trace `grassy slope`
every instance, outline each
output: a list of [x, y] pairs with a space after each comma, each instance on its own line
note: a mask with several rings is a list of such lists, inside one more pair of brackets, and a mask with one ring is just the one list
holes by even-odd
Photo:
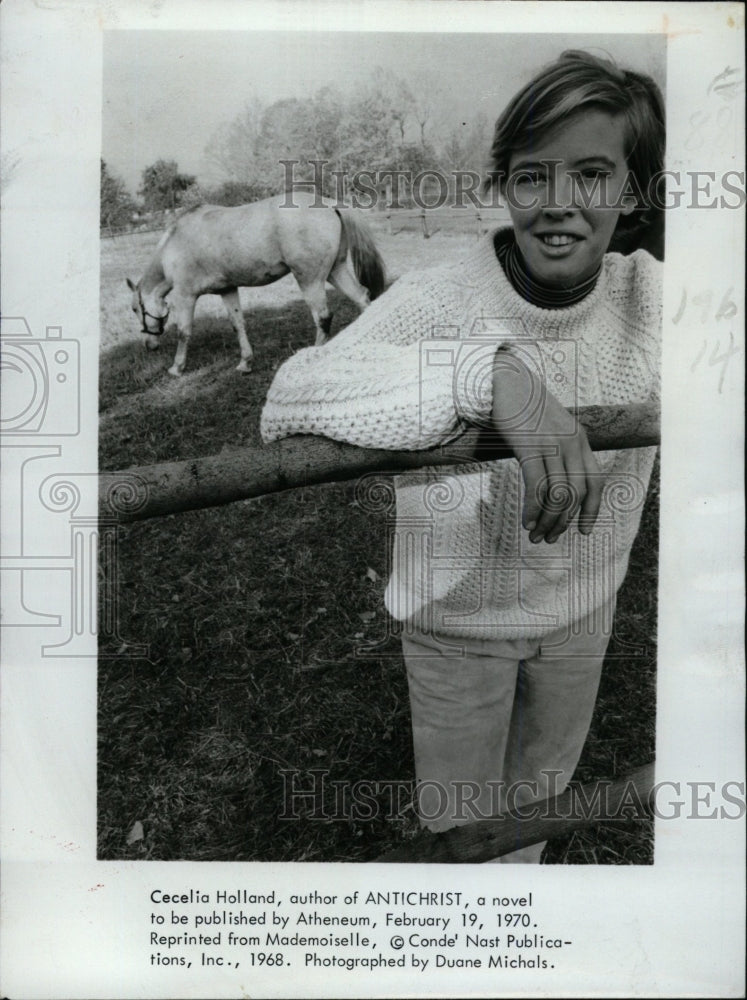
[[[413, 773], [406, 682], [396, 639], [388, 637], [382, 595], [388, 560], [387, 521], [356, 506], [353, 483], [304, 490], [133, 525], [122, 531], [118, 571], [119, 637], [102, 639], [102, 651], [121, 655], [100, 660], [99, 851], [102, 858], [225, 860], [369, 860], [418, 829], [410, 809], [398, 820], [284, 820], [279, 817], [283, 795], [282, 770], [328, 769], [327, 781], [410, 781]], [[107, 469], [205, 454], [257, 442], [257, 417], [274, 370], [287, 355], [312, 341], [312, 320], [289, 278], [269, 289], [242, 292], [257, 358], [251, 377], [233, 372], [239, 354], [218, 299], [203, 299], [185, 377], [177, 382], [165, 374], [174, 344], [171, 335], [165, 352], [147, 353], [139, 345], [122, 278], [139, 274], [157, 235], [104, 241], [102, 253], [102, 330], [100, 466]], [[652, 757], [654, 736], [657, 497], [652, 489], [618, 609], [617, 633], [635, 652], [613, 639], [592, 729], [577, 775], [584, 779], [622, 774]], [[641, 823], [580, 834], [551, 844], [546, 857], [550, 862], [637, 864], [652, 860], [651, 828]], [[379, 238], [391, 274], [459, 252], [469, 237], [403, 235]], [[336, 329], [355, 318], [355, 308], [332, 293]], [[127, 847], [126, 835], [137, 819], [143, 823], [146, 837]], [[147, 644], [147, 658], [127, 657], [127, 642]], [[382, 815], [389, 811], [386, 792], [379, 799]], [[376, 646], [373, 654], [357, 655], [366, 644]], [[334, 808], [330, 787], [325, 809]]]

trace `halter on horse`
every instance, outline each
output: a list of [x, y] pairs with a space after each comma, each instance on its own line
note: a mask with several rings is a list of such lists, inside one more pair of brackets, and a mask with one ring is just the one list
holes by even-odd
[[[133, 290], [137, 292], [140, 316], [142, 327], [141, 332], [149, 336], [160, 336], [164, 333], [165, 326], [169, 313], [169, 308], [167, 304], [165, 314], [160, 316], [154, 315], [148, 312], [145, 306], [140, 289], [137, 285]], [[154, 320], [158, 325], [157, 330], [150, 330], [147, 326], [146, 319]]]

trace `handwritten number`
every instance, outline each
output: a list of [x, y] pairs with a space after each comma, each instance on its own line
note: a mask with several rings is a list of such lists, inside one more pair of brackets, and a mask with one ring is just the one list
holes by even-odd
[[[689, 119], [690, 131], [685, 143], [685, 148], [689, 150], [706, 147], [730, 150], [734, 143], [734, 135], [735, 117], [733, 107], [729, 104], [721, 104], [714, 112], [705, 108], [700, 108], [691, 113]], [[723, 101], [732, 102], [744, 91], [744, 80], [740, 76], [739, 71], [728, 66], [724, 71], [712, 80], [706, 95], [719, 98]], [[708, 104], [713, 109], [713, 100]]]
[[709, 366], [713, 367], [720, 364], [722, 366], [719, 378], [718, 389], [719, 395], [722, 391], [727, 367], [729, 359], [737, 353], [739, 349], [735, 347], [733, 334], [730, 330], [729, 337], [729, 347], [723, 354], [719, 355], [720, 342], [718, 340], [709, 360]]
[[733, 109], [729, 106], [722, 106], [718, 111], [716, 115], [716, 122], [718, 130], [716, 134], [716, 147], [728, 149], [731, 142], [733, 145], [733, 134], [732, 130], [733, 116]]
[[683, 288], [680, 304], [676, 313], [672, 320], [673, 323], [676, 324], [680, 321], [684, 313], [686, 307], [687, 301], [687, 289]]
[[[718, 384], [718, 393], [722, 393], [728, 363], [731, 357], [739, 353], [739, 348], [735, 345], [733, 332], [729, 331], [729, 346], [725, 349], [723, 353], [720, 353], [720, 340], [717, 341], [711, 352], [708, 362], [709, 367], [721, 366]], [[707, 350], [707, 341], [704, 340], [701, 348], [696, 358], [691, 366], [691, 372], [695, 371], [705, 355]]]
[[[731, 285], [725, 293], [715, 314], [715, 320], [730, 319], [737, 315], [738, 309], [731, 296], [734, 289]], [[712, 290], [708, 289], [692, 297], [691, 304], [696, 307], [702, 305], [701, 323], [706, 324], [709, 319], [714, 299]], [[672, 316], [672, 323], [677, 324], [682, 320], [688, 305], [688, 291], [684, 287], [676, 313]]]
[[691, 372], [694, 372], [698, 365], [702, 359], [707, 349], [707, 341], [704, 339], [702, 347], [697, 356], [695, 360], [691, 366]]
[[707, 142], [703, 134], [703, 128], [709, 121], [711, 116], [710, 113], [702, 110], [697, 110], [690, 115], [691, 132], [685, 144], [686, 149], [692, 149], [701, 148]]
[[692, 301], [694, 306], [703, 305], [703, 309], [701, 322], [705, 324], [708, 320], [712, 299], [712, 292], [710, 290], [694, 297]]
[[736, 315], [737, 311], [737, 307], [730, 297], [733, 290], [733, 286], [728, 289], [723, 298], [715, 317], [717, 321], [723, 318], [729, 319]]

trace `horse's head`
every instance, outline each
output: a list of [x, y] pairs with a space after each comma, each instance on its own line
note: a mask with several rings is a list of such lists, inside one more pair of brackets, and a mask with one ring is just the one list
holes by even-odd
[[141, 283], [135, 284], [127, 277], [127, 284], [132, 293], [131, 307], [141, 323], [141, 331], [145, 336], [145, 343], [151, 349], [157, 349], [159, 345], [159, 337], [163, 334], [169, 313], [169, 308], [163, 297], [156, 294], [155, 290], [148, 293], [142, 293]]

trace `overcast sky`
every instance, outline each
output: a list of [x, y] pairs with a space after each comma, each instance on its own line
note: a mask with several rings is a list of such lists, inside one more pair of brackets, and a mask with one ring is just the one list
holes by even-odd
[[235, 117], [253, 94], [266, 104], [282, 98], [308, 96], [324, 85], [334, 84], [344, 93], [380, 66], [408, 80], [436, 70], [448, 96], [444, 112], [454, 123], [469, 122], [482, 110], [492, 122], [519, 86], [566, 48], [582, 48], [611, 56], [622, 66], [650, 73], [664, 89], [666, 56], [663, 35], [557, 35], [374, 33], [326, 32], [200, 32], [152, 31], [106, 31], [104, 47], [104, 89], [102, 156], [134, 195], [144, 167], [160, 158], [176, 160], [181, 171], [194, 174], [205, 184], [219, 179], [204, 158], [205, 147], [218, 125]]

